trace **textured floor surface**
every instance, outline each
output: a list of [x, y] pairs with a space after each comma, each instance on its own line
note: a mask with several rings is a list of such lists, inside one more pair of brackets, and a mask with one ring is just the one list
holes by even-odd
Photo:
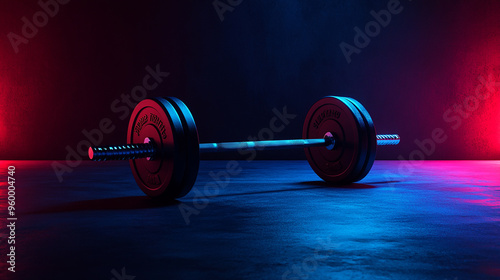
[[[376, 161], [371, 173], [361, 182], [345, 187], [334, 187], [324, 184], [313, 172], [306, 161], [260, 161], [248, 162], [202, 161], [196, 186], [189, 195], [169, 205], [157, 204], [146, 198], [135, 184], [127, 163], [104, 163], [84, 162], [59, 183], [49, 161], [0, 162], [0, 207], [2, 231], [0, 242], [0, 279], [209, 279], [500, 279], [500, 161], [431, 161], [412, 164], [398, 161]], [[6, 272], [6, 165], [16, 165], [16, 273]]]

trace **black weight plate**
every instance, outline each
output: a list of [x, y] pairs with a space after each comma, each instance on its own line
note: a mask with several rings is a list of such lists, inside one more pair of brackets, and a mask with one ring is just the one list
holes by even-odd
[[365, 162], [366, 156], [366, 146], [360, 141], [366, 132], [365, 123], [359, 111], [353, 104], [344, 99], [333, 96], [328, 96], [321, 99], [312, 106], [306, 117], [303, 128], [303, 138], [323, 138], [326, 132], [332, 133], [336, 140], [335, 149], [329, 150], [325, 147], [313, 147], [305, 148], [306, 156], [310, 165], [319, 177], [326, 181], [341, 184], [347, 184], [352, 182], [361, 171]]
[[165, 199], [175, 199], [181, 192], [186, 162], [184, 146], [183, 143], [185, 136], [181, 120], [174, 107], [166, 100], [162, 98], [155, 98], [142, 100], [135, 108], [130, 118], [127, 135], [127, 142], [130, 144], [143, 143], [146, 138], [152, 139], [158, 148], [159, 152], [158, 156], [151, 160], [145, 159], [136, 159], [130, 160], [131, 169], [135, 179], [141, 190], [149, 196]]
[[368, 174], [372, 167], [376, 156], [377, 142], [376, 134], [376, 130], [372, 119], [370, 115], [363, 105], [355, 99], [351, 98], [345, 98], [356, 106], [359, 110], [365, 122], [367, 128], [367, 132], [368, 150], [366, 160], [363, 168], [358, 178], [354, 181], [358, 181], [364, 178]]
[[355, 109], [359, 114], [363, 120], [364, 125], [365, 129], [360, 133], [359, 137], [360, 145], [365, 148], [363, 150], [367, 152], [361, 157], [363, 157], [362, 162], [363, 160], [363, 166], [359, 171], [358, 173], [353, 174], [352, 181], [355, 182], [359, 180], [358, 178], [360, 177], [363, 172], [363, 168], [366, 163], [366, 161], [368, 157], [368, 138], [369, 140], [368, 133], [368, 129], [366, 126], [366, 122], [362, 115], [362, 114], [355, 104], [354, 104], [346, 97], [337, 97], [343, 100], [344, 102], [352, 104], [355, 108]]
[[193, 117], [188, 107], [179, 99], [174, 97], [166, 97], [167, 100], [174, 106], [181, 120], [185, 134], [186, 156], [186, 169], [184, 173], [184, 177], [182, 183], [181, 191], [178, 195], [178, 197], [183, 197], [191, 190], [196, 180], [198, 173], [200, 159], [199, 148], [199, 138], [197, 128]]

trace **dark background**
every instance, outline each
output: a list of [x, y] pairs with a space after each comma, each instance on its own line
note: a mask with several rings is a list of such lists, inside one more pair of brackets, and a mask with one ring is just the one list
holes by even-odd
[[[414, 151], [419, 149], [414, 141], [429, 138], [435, 128], [442, 128], [449, 138], [426, 155], [425, 159], [500, 159], [500, 99], [497, 86], [487, 101], [480, 101], [456, 129], [443, 120], [443, 114], [455, 104], [463, 104], [481, 83], [477, 77], [500, 79], [500, 1], [401, 1], [402, 12], [391, 17], [391, 22], [358, 54], [353, 54], [351, 63], [347, 62], [339, 46], [341, 42], [353, 44], [355, 26], [363, 29], [373, 18], [369, 11], [387, 9], [387, 1], [351, 1], [245, 0], [225, 13], [221, 22], [212, 1], [72, 1], [59, 7], [58, 13], [47, 22], [27, 44], [20, 44], [17, 55], [8, 38], [10, 32], [22, 35], [23, 16], [32, 21], [33, 15], [41, 9], [37, 1], [0, 1], [0, 159], [66, 159], [69, 150], [75, 150], [84, 138], [82, 131], [96, 129], [103, 118], [110, 118], [116, 128], [112, 133], [105, 134], [102, 144], [125, 142], [128, 117], [121, 121], [120, 114], [111, 111], [111, 104], [123, 94], [129, 94], [147, 73], [144, 67], [160, 65], [160, 69], [171, 74], [149, 96], [177, 96], [191, 108], [197, 123], [201, 142], [245, 140], [268, 126], [273, 114], [272, 109], [287, 106], [288, 112], [298, 115], [283, 131], [275, 134], [274, 138], [300, 138], [303, 120], [310, 105], [325, 95], [350, 96], [362, 102], [371, 114], [379, 133], [400, 133], [403, 142], [396, 148], [384, 147], [378, 150], [378, 159], [419, 158]], [[260, 152], [258, 158], [305, 158], [301, 150]], [[239, 157], [236, 153], [219, 157]]]

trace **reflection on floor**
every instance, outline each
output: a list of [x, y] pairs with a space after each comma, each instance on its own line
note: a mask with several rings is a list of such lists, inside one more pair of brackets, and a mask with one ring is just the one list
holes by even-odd
[[195, 188], [188, 196], [168, 204], [161, 204], [146, 198], [135, 184], [127, 163], [104, 163], [84, 162], [59, 183], [49, 161], [0, 162], [1, 182], [0, 200], [2, 228], [5, 228], [6, 191], [5, 176], [7, 164], [16, 166], [16, 196], [18, 221], [16, 227], [16, 273], [6, 273], [6, 235], [1, 236], [0, 279], [134, 279], [209, 279], [359, 279], [471, 279], [500, 277], [500, 161], [433, 161], [412, 165], [397, 161], [376, 161], [371, 173], [360, 183], [342, 187], [329, 186], [319, 179], [305, 161], [268, 161], [238, 162], [238, 174], [225, 176], [227, 161], [203, 161]]

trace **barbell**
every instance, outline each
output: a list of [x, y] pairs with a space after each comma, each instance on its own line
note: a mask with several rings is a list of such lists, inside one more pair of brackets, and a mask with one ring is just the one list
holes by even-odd
[[316, 102], [308, 112], [303, 127], [302, 139], [209, 143], [199, 143], [198, 131], [193, 117], [187, 106], [180, 100], [174, 97], [144, 99], [133, 110], [128, 127], [126, 145], [99, 147], [89, 147], [89, 159], [96, 161], [113, 160], [129, 160], [135, 180], [143, 192], [151, 197], [169, 200], [185, 196], [191, 189], [195, 183], [199, 167], [200, 153], [250, 149], [273, 149], [304, 148], [308, 162], [317, 175], [325, 181], [337, 184], [347, 184], [361, 180], [368, 174], [374, 162], [377, 145], [397, 145], [401, 139], [398, 134], [376, 135], [373, 122], [368, 112], [358, 101], [347, 97], [327, 96]]

